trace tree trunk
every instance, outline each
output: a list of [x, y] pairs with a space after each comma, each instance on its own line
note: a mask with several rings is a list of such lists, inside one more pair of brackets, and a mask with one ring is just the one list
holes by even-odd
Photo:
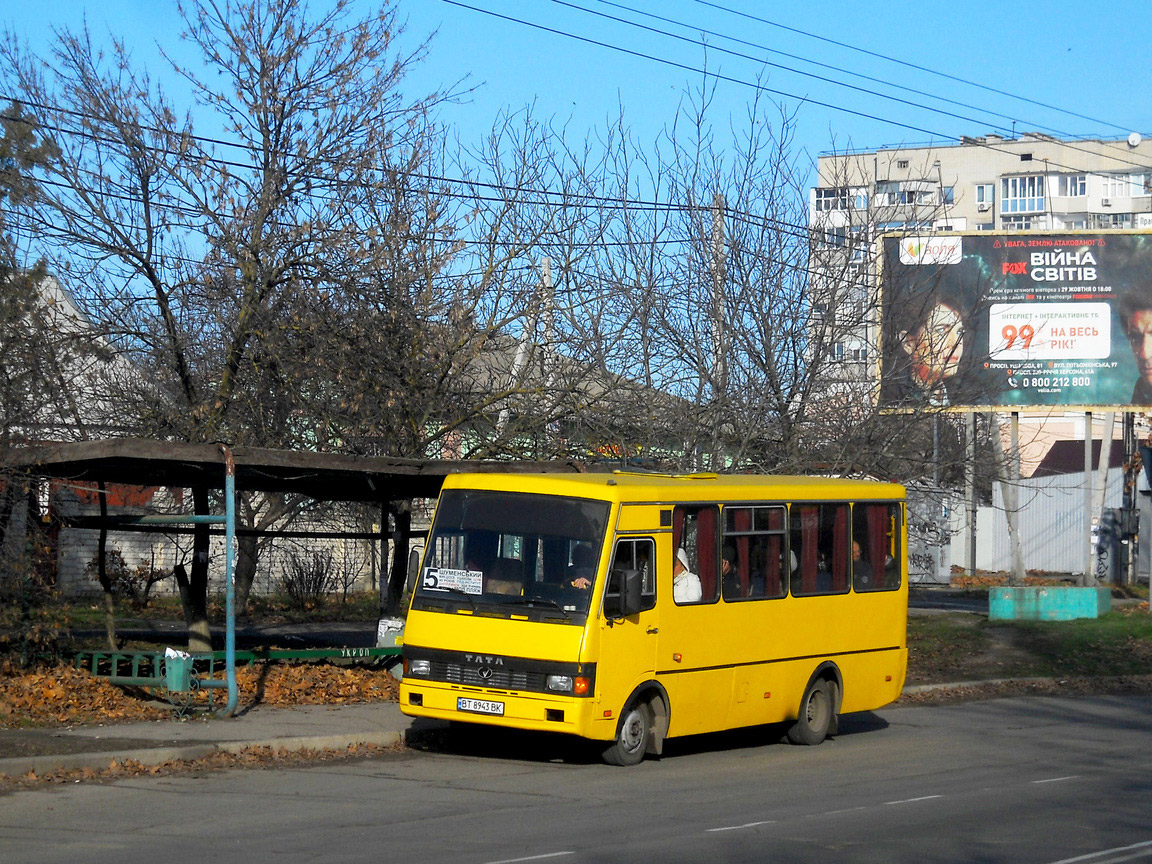
[[[196, 523], [194, 527], [192, 571], [186, 586], [181, 585], [181, 597], [188, 626], [188, 652], [205, 652], [211, 650], [211, 641], [207, 610], [207, 596], [209, 565], [209, 526], [205, 523]], [[208, 515], [208, 489], [202, 486], [193, 488], [194, 513], [199, 516]]]
[[258, 557], [258, 536], [241, 534], [237, 538], [237, 553], [234, 568], [235, 609], [238, 617], [247, 616], [247, 604], [254, 581]]
[[98, 484], [98, 498], [101, 520], [101, 525], [98, 542], [98, 580], [102, 589], [104, 605], [106, 632], [109, 650], [118, 650], [115, 628], [115, 607], [112, 584], [107, 572], [106, 560], [107, 538], [107, 499], [105, 483], [101, 480]]
[[392, 562], [387, 587], [387, 595], [382, 610], [383, 617], [397, 617], [401, 611], [401, 602], [407, 577], [408, 538], [411, 521], [411, 500], [392, 502], [390, 508], [394, 522], [394, 528], [392, 540]]

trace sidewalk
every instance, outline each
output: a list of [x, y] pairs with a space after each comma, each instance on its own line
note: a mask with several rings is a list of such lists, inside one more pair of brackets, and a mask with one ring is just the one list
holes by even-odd
[[404, 741], [407, 732], [414, 727], [428, 729], [428, 721], [404, 717], [396, 703], [381, 702], [334, 706], [305, 706], [290, 708], [254, 707], [232, 719], [200, 718], [181, 721], [164, 720], [69, 728], [0, 729], [0, 774], [15, 777], [33, 771], [41, 775], [55, 770], [104, 769], [111, 763], [132, 760], [145, 765], [156, 765], [172, 760], [194, 760], [220, 752], [238, 753], [246, 747], [282, 748], [288, 750], [342, 750], [355, 745], [393, 746]]

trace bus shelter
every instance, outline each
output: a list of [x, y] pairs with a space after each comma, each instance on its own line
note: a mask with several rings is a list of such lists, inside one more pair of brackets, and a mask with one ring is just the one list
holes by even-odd
[[[223, 513], [213, 513], [198, 505], [193, 513], [130, 516], [105, 514], [77, 519], [75, 526], [106, 531], [155, 531], [180, 526], [223, 526], [225, 537], [225, 660], [228, 701], [221, 713], [229, 717], [236, 708], [234, 579], [237, 493], [250, 492], [292, 493], [318, 501], [375, 503], [382, 511], [379, 532], [341, 530], [325, 534], [331, 537], [369, 539], [381, 543], [381, 561], [386, 561], [389, 539], [393, 544], [393, 565], [388, 579], [380, 578], [381, 613], [396, 614], [403, 591], [411, 526], [407, 516], [412, 500], [437, 498], [445, 477], [454, 473], [489, 472], [583, 472], [583, 463], [571, 461], [529, 461], [431, 460], [294, 451], [228, 445], [221, 443], [191, 443], [141, 439], [112, 439], [99, 441], [42, 443], [12, 448], [0, 458], [0, 472], [8, 475], [86, 483], [219, 490], [223, 492]], [[388, 513], [394, 515], [394, 531], [388, 532]]]

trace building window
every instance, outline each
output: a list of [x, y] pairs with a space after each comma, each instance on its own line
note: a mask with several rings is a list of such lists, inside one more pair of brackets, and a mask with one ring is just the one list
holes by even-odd
[[817, 212], [824, 212], [848, 209], [849, 194], [847, 187], [839, 187], [835, 188], [815, 188], [815, 208]]
[[1022, 213], [1041, 212], [1045, 209], [1044, 190], [1044, 177], [1039, 175], [1016, 177], [1006, 177], [1001, 179], [1001, 213]]
[[853, 194], [853, 208], [858, 211], [866, 211], [868, 208], [868, 192], [862, 189], [856, 189]]
[[1004, 231], [1023, 231], [1032, 229], [1032, 221], [1031, 217], [1025, 216], [1004, 216], [1002, 219], [1002, 226]]
[[975, 226], [975, 230], [980, 231], [992, 231], [994, 228], [994, 223], [977, 223]]
[[984, 184], [977, 184], [975, 188], [975, 199], [977, 204], [992, 204], [994, 196], [994, 184], [990, 183]]
[[1111, 214], [1093, 214], [1093, 229], [1130, 229], [1132, 226], [1132, 215], [1125, 213], [1115, 213]]
[[1085, 174], [1079, 174], [1075, 175], [1061, 175], [1059, 178], [1059, 188], [1058, 195], [1065, 197], [1084, 197], [1087, 193], [1087, 183]]
[[954, 186], [946, 186], [941, 188], [940, 193], [941, 204], [950, 205], [954, 204], [955, 194]]
[[920, 190], [903, 190], [898, 193], [898, 203], [902, 205], [920, 205], [933, 203], [935, 197], [932, 191]]
[[1103, 188], [1102, 197], [1107, 198], [1127, 198], [1148, 195], [1148, 175], [1141, 173], [1106, 175], [1103, 179]]
[[897, 160], [896, 165], [898, 169], [907, 169], [909, 166], [909, 160]]

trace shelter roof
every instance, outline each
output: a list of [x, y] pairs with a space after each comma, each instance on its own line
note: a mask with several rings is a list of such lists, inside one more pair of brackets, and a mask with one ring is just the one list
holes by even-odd
[[[583, 464], [575, 461], [528, 461], [428, 460], [295, 451], [237, 446], [231, 448], [237, 490], [297, 493], [319, 500], [380, 502], [416, 498], [436, 498], [446, 475], [467, 472], [584, 472]], [[13, 448], [0, 458], [0, 469], [25, 472], [40, 477], [149, 486], [224, 488], [225, 456], [219, 444], [174, 442], [146, 439], [110, 439], [84, 442], [53, 442]]]

